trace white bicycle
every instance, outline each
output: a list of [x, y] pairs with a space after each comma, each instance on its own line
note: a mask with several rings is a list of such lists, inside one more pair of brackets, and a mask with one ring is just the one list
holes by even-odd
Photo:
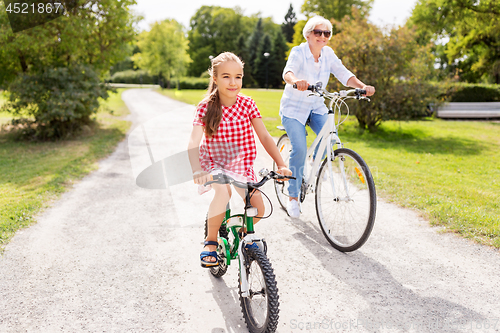
[[[307, 152], [306, 161], [310, 161], [311, 165], [306, 162], [299, 199], [302, 203], [308, 193], [315, 193], [315, 202], [317, 217], [323, 233], [331, 245], [338, 250], [344, 252], [349, 252], [359, 249], [367, 240], [373, 228], [376, 212], [376, 191], [372, 175], [365, 161], [354, 150], [344, 148], [338, 134], [338, 128], [347, 118], [349, 114], [349, 109], [345, 101], [347, 99], [370, 100], [364, 96], [367, 91], [356, 89], [331, 93], [321, 88], [321, 83], [307, 87], [313, 92], [309, 95], [319, 96], [330, 100], [327, 122]], [[279, 203], [285, 211], [289, 199], [287, 182], [275, 180], [275, 188]], [[279, 139], [277, 145], [284, 161], [288, 161], [292, 148], [289, 136], [285, 133]], [[313, 159], [314, 153], [317, 148], [317, 156], [323, 156], [326, 149], [326, 157]], [[342, 119], [341, 108], [347, 109], [347, 114]], [[277, 126], [281, 130], [286, 130], [281, 126]], [[278, 171], [275, 163], [274, 170]]]

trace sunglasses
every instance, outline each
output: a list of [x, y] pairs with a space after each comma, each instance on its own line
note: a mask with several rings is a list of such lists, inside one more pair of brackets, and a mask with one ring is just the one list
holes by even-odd
[[320, 37], [322, 34], [326, 37], [324, 38], [329, 38], [331, 34], [331, 31], [325, 30], [319, 30], [315, 29], [312, 31], [316, 37]]

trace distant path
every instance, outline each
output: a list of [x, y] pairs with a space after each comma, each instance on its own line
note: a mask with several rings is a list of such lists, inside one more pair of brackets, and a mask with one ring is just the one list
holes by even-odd
[[[38, 224], [17, 233], [0, 258], [0, 332], [246, 332], [239, 306], [236, 263], [222, 279], [216, 279], [199, 266], [204, 217], [213, 193], [198, 196], [192, 182], [183, 183], [161, 190], [144, 189], [135, 185], [135, 176], [152, 163], [182, 151], [187, 147], [194, 107], [170, 99], [147, 89], [124, 91], [123, 98], [132, 112], [133, 127], [128, 137], [110, 157], [100, 163], [99, 170], [85, 178], [38, 218]], [[372, 236], [361, 249], [353, 253], [343, 254], [333, 249], [324, 238], [318, 226], [312, 201], [306, 202], [302, 219], [293, 221], [278, 207], [271, 183], [264, 189], [273, 202], [275, 211], [271, 219], [260, 222], [256, 229], [268, 240], [270, 259], [275, 270], [280, 296], [280, 332], [472, 332], [500, 332], [500, 322], [496, 322], [496, 329], [491, 328], [500, 317], [500, 257], [499, 252], [449, 234], [442, 234], [413, 212], [379, 200], [377, 217]], [[272, 166], [271, 161], [260, 149], [255, 169]], [[490, 328], [481, 330], [487, 320]]]

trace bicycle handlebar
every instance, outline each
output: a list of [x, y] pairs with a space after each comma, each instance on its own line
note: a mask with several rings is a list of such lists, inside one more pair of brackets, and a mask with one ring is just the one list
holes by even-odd
[[[314, 91], [312, 92], [316, 91], [316, 86], [312, 85], [308, 85], [308, 86], [307, 90]], [[297, 89], [297, 84], [295, 84], [297, 83], [293, 84], [293, 88], [296, 89]]]
[[[359, 99], [360, 97], [364, 97], [366, 94], [366, 90], [357, 88], [355, 89], [346, 91], [342, 91], [341, 97], [345, 97], [346, 96], [350, 93], [353, 92], [355, 96]], [[309, 90], [313, 92], [325, 92], [329, 93], [326, 90], [322, 89], [316, 85], [308, 85], [307, 91], [308, 90]], [[294, 89], [297, 89], [297, 85], [296, 83], [292, 85]], [[322, 91], [319, 90], [321, 89]]]
[[273, 171], [271, 171], [266, 175], [264, 176], [260, 182], [256, 183], [249, 182], [245, 183], [237, 181], [230, 176], [226, 174], [221, 174], [211, 175], [212, 180], [203, 185], [206, 186], [214, 183], [223, 184], [232, 184], [237, 187], [243, 188], [247, 188], [251, 187], [256, 189], [262, 186], [268, 181], [272, 179], [281, 180], [296, 179], [295, 177], [289, 176], [284, 176]]

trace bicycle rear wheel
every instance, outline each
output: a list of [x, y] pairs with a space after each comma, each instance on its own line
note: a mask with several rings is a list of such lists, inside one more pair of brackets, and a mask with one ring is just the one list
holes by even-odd
[[247, 262], [246, 267], [240, 268], [246, 270], [249, 287], [249, 297], [243, 297], [241, 290], [241, 277], [240, 275], [239, 292], [240, 302], [244, 318], [251, 333], [272, 333], [277, 329], [279, 314], [278, 290], [273, 269], [266, 256], [260, 249], [247, 249], [246, 254]]
[[[289, 200], [288, 191], [288, 181], [274, 180], [274, 185], [278, 201], [285, 211], [287, 207], [287, 201]], [[279, 150], [284, 162], [289, 166], [289, 160], [292, 148], [290, 140], [287, 134], [283, 134], [278, 141], [277, 146]], [[273, 171], [277, 172], [277, 167], [275, 162], [273, 162]]]
[[[322, 163], [316, 182], [315, 198], [317, 215], [322, 232], [333, 247], [342, 252], [350, 252], [358, 249], [366, 242], [373, 228], [376, 212], [376, 194], [374, 182], [369, 168], [362, 158], [355, 152], [349, 149], [342, 148], [334, 151], [334, 160], [325, 159]], [[331, 165], [331, 175], [329, 170]]]

